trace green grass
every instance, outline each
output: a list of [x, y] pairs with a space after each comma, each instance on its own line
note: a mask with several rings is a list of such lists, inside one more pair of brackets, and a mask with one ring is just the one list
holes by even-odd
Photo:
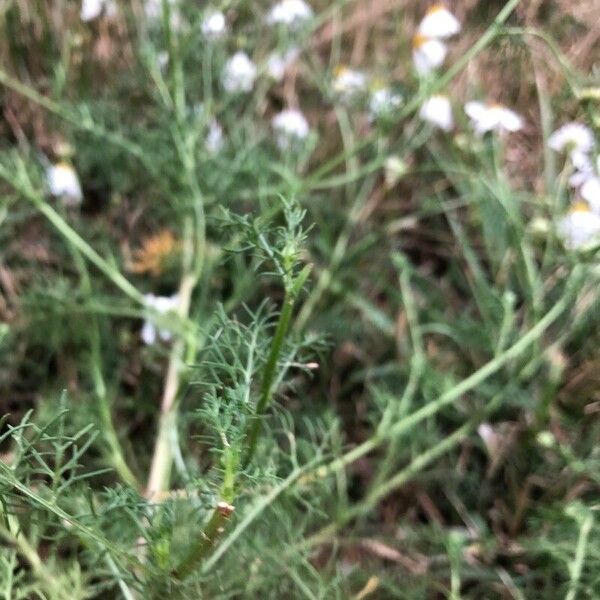
[[[410, 15], [423, 16], [420, 2], [390, 10], [375, 21], [360, 68], [403, 89], [404, 105], [372, 124], [364, 117], [368, 91], [347, 103], [335, 97], [330, 84], [337, 63], [352, 62], [354, 33], [340, 33], [354, 16], [352, 3], [314, 3], [315, 20], [294, 32], [270, 28], [257, 18], [258, 6], [240, 0], [223, 6], [232, 30], [222, 41], [203, 43], [200, 5], [184, 3], [184, 28], [171, 26], [166, 3], [162, 21], [148, 24], [138, 3], [120, 3], [119, 17], [80, 23], [77, 2], [10, 0], [0, 8], [0, 102], [0, 343], [0, 597], [16, 598], [528, 598], [596, 598], [600, 592], [597, 353], [600, 298], [596, 250], [567, 251], [554, 230], [571, 197], [561, 160], [544, 143], [553, 128], [575, 117], [597, 127], [596, 82], [567, 58], [569, 35], [584, 28], [572, 19], [541, 15], [534, 25], [517, 0], [495, 4], [494, 15], [471, 13], [460, 37], [464, 50], [435, 75], [418, 81], [410, 67]], [[527, 129], [509, 136], [474, 137], [460, 109], [461, 102], [483, 94], [477, 66], [496, 59], [502, 100], [525, 113]], [[261, 73], [251, 94], [226, 95], [218, 81], [226, 59], [242, 47], [261, 65], [270, 50], [293, 42], [303, 48], [295, 72], [278, 85]], [[44, 167], [64, 154], [71, 160], [83, 184], [84, 203], [71, 209], [47, 194]], [[296, 100], [310, 120], [311, 136], [289, 152], [278, 150], [269, 122], [272, 115]], [[451, 95], [458, 123], [452, 133], [437, 132], [417, 117], [424, 99], [440, 90]], [[174, 240], [156, 270], [131, 268], [138, 249], [151, 247], [150, 236], [170, 230]], [[205, 149], [204, 139], [212, 117], [223, 125], [225, 145], [216, 155]], [[144, 294], [178, 295], [177, 309], [165, 315], [146, 306]], [[145, 320], [169, 335], [171, 340], [144, 346], [139, 334]], [[316, 43], [331, 22], [341, 27], [328, 44]], [[529, 56], [541, 48], [550, 61], [543, 72]], [[512, 51], [521, 58], [513, 73], [505, 61]], [[157, 64], [161, 51], [169, 54], [166, 69]], [[390, 157], [402, 167], [391, 180]], [[556, 91], [549, 97], [542, 80]]]

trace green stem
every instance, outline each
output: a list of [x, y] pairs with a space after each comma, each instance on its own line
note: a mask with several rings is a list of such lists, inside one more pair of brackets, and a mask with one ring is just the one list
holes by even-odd
[[4, 166], [0, 164], [0, 177], [32, 203], [39, 212], [43, 214], [62, 236], [105, 275], [115, 285], [130, 298], [142, 306], [146, 305], [143, 294], [133, 285], [113, 266], [104, 259], [63, 219], [57, 211], [44, 201], [42, 197], [32, 189], [16, 181], [15, 177]]
[[262, 426], [262, 418], [272, 399], [273, 393], [273, 382], [278, 361], [286, 334], [289, 326], [295, 302], [295, 296], [287, 289], [282, 308], [266, 365], [264, 367], [259, 399], [256, 406], [253, 422], [248, 435], [247, 452], [242, 463], [244, 467], [250, 463], [255, 453], [258, 439]]
[[443, 394], [435, 400], [425, 405], [410, 415], [401, 419], [392, 425], [376, 433], [372, 437], [329, 464], [317, 469], [316, 476], [322, 478], [356, 461], [389, 440], [401, 435], [422, 421], [434, 415], [480, 384], [503, 367], [509, 362], [519, 356], [542, 336], [547, 329], [558, 319], [571, 303], [574, 294], [579, 291], [583, 275], [582, 267], [578, 264], [574, 269], [563, 297], [526, 333], [514, 344]]

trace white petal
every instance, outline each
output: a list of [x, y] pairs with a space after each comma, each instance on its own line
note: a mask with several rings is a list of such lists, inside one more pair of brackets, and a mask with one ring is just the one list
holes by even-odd
[[454, 127], [454, 122], [451, 103], [446, 96], [437, 95], [432, 97], [425, 101], [420, 110], [419, 114], [422, 119], [445, 131], [449, 131]]
[[46, 172], [48, 187], [51, 195], [62, 198], [65, 205], [76, 205], [81, 203], [83, 196], [79, 179], [76, 172], [70, 165], [63, 163], [59, 163], [49, 167]]
[[600, 177], [596, 176], [593, 176], [586, 179], [582, 184], [579, 192], [582, 198], [588, 202], [592, 211], [596, 214], [600, 214]]
[[302, 0], [283, 0], [271, 8], [265, 20], [270, 24], [281, 24], [291, 26], [297, 25], [309, 19], [313, 16], [312, 7]]
[[140, 336], [143, 342], [147, 345], [153, 345], [156, 341], [157, 334], [155, 326], [149, 321], [145, 321], [143, 325], [142, 329], [140, 333]]
[[95, 19], [100, 16], [104, 5], [104, 0], [82, 0], [81, 6], [80, 17], [82, 21], [87, 22]]
[[502, 128], [510, 132], [514, 132], [518, 131], [522, 129], [524, 125], [524, 121], [522, 117], [518, 114], [510, 109], [506, 108], [500, 109], [500, 114], [499, 123]]
[[472, 101], [465, 104], [465, 111], [471, 120], [471, 125], [477, 135], [482, 135], [490, 131], [507, 131], [512, 132], [520, 130], [524, 124], [522, 117], [515, 112], [501, 105], [495, 104], [486, 104], [476, 101]]
[[592, 161], [587, 153], [587, 152], [577, 149], [575, 149], [570, 152], [569, 156], [572, 164], [579, 171], [589, 173], [593, 173], [593, 166]]
[[210, 39], [217, 39], [223, 37], [227, 30], [227, 25], [225, 17], [222, 12], [215, 12], [207, 15], [203, 20], [201, 24], [201, 30], [204, 36]]
[[477, 120], [481, 119], [485, 114], [487, 110], [486, 106], [484, 103], [477, 101], [470, 101], [465, 104], [464, 110], [466, 114], [472, 119]]
[[413, 61], [417, 72], [422, 75], [428, 73], [442, 65], [447, 55], [447, 47], [442, 41], [435, 39], [427, 39], [422, 41], [418, 40], [414, 43], [413, 52]]
[[401, 95], [394, 92], [388, 88], [381, 88], [373, 92], [369, 100], [369, 116], [372, 120], [385, 113], [389, 113], [394, 109], [399, 107], [402, 103], [403, 99]]
[[209, 153], [214, 155], [219, 153], [222, 149], [224, 145], [223, 131], [220, 125], [217, 121], [214, 120], [210, 122], [207, 135], [205, 139], [205, 148]]
[[350, 68], [343, 67], [339, 69], [333, 83], [333, 88], [336, 93], [342, 96], [349, 97], [364, 90], [367, 84], [367, 79], [364, 73]]
[[590, 211], [574, 210], [563, 217], [558, 224], [558, 232], [567, 247], [571, 249], [577, 249], [585, 247], [596, 239], [600, 233], [600, 217], [594, 214]]
[[586, 126], [577, 122], [571, 122], [564, 125], [551, 134], [548, 140], [549, 147], [555, 151], [560, 152], [566, 149], [576, 150], [585, 153], [590, 152], [594, 145], [594, 139], [593, 132]]
[[242, 51], [238, 51], [226, 63], [222, 76], [222, 84], [225, 90], [230, 93], [244, 92], [248, 92], [252, 90], [257, 74], [257, 70], [256, 66], [250, 59], [246, 53]]
[[303, 140], [309, 135], [310, 129], [309, 125], [304, 115], [298, 110], [289, 109], [281, 112], [274, 116], [272, 120], [272, 125], [277, 135], [277, 143], [281, 149], [286, 149], [293, 145], [295, 141], [299, 141]]
[[461, 28], [460, 22], [456, 18], [448, 9], [441, 5], [435, 5], [429, 9], [427, 13], [421, 22], [418, 29], [419, 34], [427, 37], [436, 38], [446, 38], [457, 34]]

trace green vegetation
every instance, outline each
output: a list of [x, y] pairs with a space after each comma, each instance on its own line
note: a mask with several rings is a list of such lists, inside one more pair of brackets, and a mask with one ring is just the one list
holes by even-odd
[[[423, 27], [426, 8], [419, 2], [312, 2], [312, 11], [286, 24], [270, 3], [232, 0], [210, 8], [198, 1], [84, 2], [5, 0], [0, 6], [0, 570], [0, 597], [9, 599], [160, 598], [442, 598], [591, 599], [600, 596], [599, 312], [600, 148], [600, 88], [593, 50], [597, 19], [567, 2], [456, 2], [457, 29], [436, 37]], [[559, 144], [550, 134], [570, 120], [583, 124], [591, 142]]]

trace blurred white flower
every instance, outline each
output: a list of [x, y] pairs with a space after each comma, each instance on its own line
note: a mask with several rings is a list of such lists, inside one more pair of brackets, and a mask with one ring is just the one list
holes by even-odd
[[344, 66], [339, 66], [335, 72], [335, 77], [333, 81], [333, 88], [335, 92], [341, 96], [348, 98], [364, 90], [367, 84], [367, 78], [363, 72]]
[[575, 122], [571, 122], [564, 125], [552, 133], [547, 141], [550, 148], [558, 152], [565, 150], [572, 152], [577, 152], [584, 155], [591, 151], [594, 145], [594, 139], [593, 132], [585, 125]]
[[165, 50], [164, 50], [162, 51], [161, 51], [156, 54], [156, 58], [157, 64], [160, 70], [163, 71], [167, 68], [170, 59], [169, 52]]
[[566, 247], [572, 249], [578, 249], [586, 247], [598, 237], [600, 233], [600, 217], [592, 212], [589, 205], [585, 202], [580, 201], [573, 203], [567, 214], [559, 221], [557, 229], [559, 235], [563, 240]]
[[266, 20], [268, 24], [281, 24], [291, 26], [296, 26], [313, 17], [313, 10], [307, 3], [302, 0], [283, 0], [273, 6], [267, 15]]
[[276, 81], [281, 81], [285, 74], [286, 69], [297, 60], [300, 53], [299, 49], [294, 47], [289, 49], [285, 53], [275, 52], [271, 53], [267, 58], [266, 69], [267, 74]]
[[[169, 297], [161, 296], [156, 296], [152, 294], [145, 294], [144, 299], [147, 307], [156, 311], [162, 315], [175, 310], [179, 303], [179, 298], [177, 294]], [[152, 345], [156, 343], [158, 337], [164, 341], [169, 341], [172, 337], [171, 331], [161, 329], [157, 329], [153, 322], [146, 320], [142, 328], [140, 335], [143, 342], [148, 345]]]
[[431, 124], [445, 131], [449, 131], [454, 127], [454, 122], [452, 108], [450, 101], [445, 95], [434, 95], [424, 102], [419, 112], [420, 117]]
[[590, 178], [595, 176], [594, 166], [592, 160], [589, 155], [585, 152], [577, 150], [572, 150], [569, 155], [571, 163], [574, 168], [574, 172], [569, 176], [569, 184], [573, 187], [579, 187], [585, 183]]
[[49, 191], [51, 195], [61, 199], [65, 206], [76, 206], [82, 203], [83, 197], [81, 186], [77, 173], [72, 166], [65, 162], [61, 162], [50, 166], [46, 169], [46, 177]]
[[438, 39], [426, 37], [417, 33], [413, 38], [412, 43], [412, 55], [415, 69], [420, 75], [424, 75], [441, 66], [446, 58], [447, 52], [447, 48], [445, 43]]
[[524, 120], [520, 115], [500, 104], [487, 104], [476, 101], [472, 101], [465, 104], [465, 111], [471, 120], [471, 125], [477, 135], [482, 135], [490, 131], [501, 131], [514, 132], [523, 128], [524, 124]]
[[428, 9], [418, 28], [418, 33], [423, 36], [429, 38], [439, 38], [443, 39], [457, 34], [461, 29], [460, 21], [442, 4], [437, 4]]
[[222, 76], [222, 84], [225, 90], [230, 93], [244, 92], [248, 92], [252, 90], [257, 74], [257, 70], [256, 66], [250, 59], [246, 53], [242, 51], [237, 51], [226, 63]]
[[208, 126], [208, 132], [205, 139], [205, 147], [208, 153], [215, 155], [219, 153], [222, 149], [224, 145], [223, 131], [221, 125], [216, 120], [212, 120]]
[[390, 189], [407, 174], [409, 170], [409, 166], [407, 164], [400, 156], [392, 155], [386, 159], [384, 167], [384, 174], [386, 186]]
[[370, 95], [368, 110], [370, 119], [373, 120], [384, 114], [389, 113], [400, 106], [402, 105], [403, 99], [401, 95], [386, 87], [374, 90]]
[[585, 180], [581, 186], [579, 192], [581, 196], [589, 204], [591, 211], [600, 216], [600, 177], [596, 175], [592, 175]]
[[82, 0], [80, 14], [80, 19], [85, 22], [93, 20], [99, 17], [104, 9], [104, 11], [106, 16], [111, 17], [116, 15], [118, 11], [117, 3], [113, 0]]
[[202, 33], [207, 39], [215, 40], [223, 37], [227, 31], [227, 25], [225, 15], [219, 11], [215, 11], [207, 14], [202, 21], [201, 26]]
[[310, 129], [309, 125], [303, 113], [298, 110], [292, 109], [286, 109], [274, 116], [272, 120], [272, 126], [276, 134], [277, 145], [283, 150], [288, 149], [296, 143], [305, 139], [309, 136]]

